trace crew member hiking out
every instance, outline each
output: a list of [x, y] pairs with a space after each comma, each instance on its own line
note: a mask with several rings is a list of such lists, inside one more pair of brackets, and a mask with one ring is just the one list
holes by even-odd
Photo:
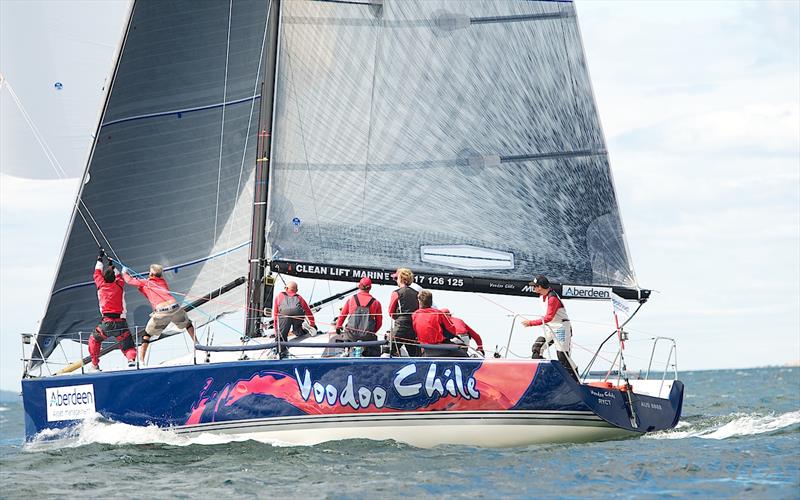
[[417, 338], [412, 326], [412, 313], [418, 309], [418, 292], [411, 287], [413, 280], [413, 274], [411, 270], [406, 268], [399, 268], [392, 276], [396, 281], [398, 288], [391, 293], [388, 311], [390, 316], [395, 322], [390, 334], [392, 355], [400, 356], [400, 347], [404, 345], [409, 356], [416, 357], [420, 355]]
[[576, 367], [570, 357], [571, 349], [571, 325], [565, 308], [558, 294], [550, 288], [549, 280], [544, 275], [540, 275], [528, 284], [533, 286], [534, 292], [540, 295], [542, 303], [543, 313], [542, 317], [531, 320], [523, 320], [522, 325], [526, 327], [537, 326], [543, 326], [544, 336], [539, 336], [534, 343], [532, 349], [532, 359], [543, 359], [542, 351], [546, 346], [553, 345], [556, 349], [558, 359], [572, 377], [577, 381]]
[[454, 326], [455, 330], [451, 332], [452, 334], [467, 346], [470, 346], [470, 339], [474, 340], [477, 346], [477, 351], [484, 355], [485, 355], [482, 340], [479, 334], [463, 321], [463, 320], [452, 315], [449, 309], [443, 308], [439, 310], [446, 315]]
[[[336, 323], [336, 331], [340, 332], [345, 320], [349, 316], [345, 330], [345, 338], [346, 342], [369, 341], [374, 341], [378, 340], [376, 333], [382, 325], [382, 306], [370, 293], [372, 282], [369, 277], [363, 277], [358, 284], [359, 290], [357, 294], [349, 298], [343, 307]], [[363, 356], [372, 357], [380, 355], [380, 348], [376, 346], [371, 346], [363, 349]]]
[[[275, 297], [273, 311], [273, 323], [275, 331], [278, 333], [280, 342], [287, 342], [289, 331], [292, 330], [295, 336], [299, 336], [303, 334], [303, 328], [302, 328], [304, 317], [307, 318], [310, 328], [316, 328], [314, 316], [306, 301], [297, 293], [298, 287], [296, 282], [291, 281], [286, 284], [285, 290]], [[288, 349], [282, 346], [279, 351], [279, 356], [282, 358], [288, 354]]]
[[147, 361], [145, 357], [149, 346], [149, 342], [160, 336], [167, 326], [172, 323], [179, 329], [186, 329], [192, 340], [196, 344], [195, 330], [191, 321], [170, 292], [169, 287], [163, 276], [163, 267], [158, 264], [152, 264], [149, 269], [149, 276], [145, 281], [132, 277], [127, 268], [123, 268], [123, 276], [127, 284], [134, 286], [147, 298], [152, 307], [153, 311], [145, 328], [140, 354], [140, 359], [143, 364]]
[[120, 349], [127, 359], [129, 368], [135, 366], [136, 354], [136, 349], [125, 318], [126, 314], [124, 298], [124, 280], [101, 248], [93, 274], [93, 279], [97, 288], [98, 300], [102, 318], [89, 339], [88, 347], [92, 364], [91, 369], [99, 372], [99, 359], [102, 342], [111, 337], [115, 338], [119, 344]]

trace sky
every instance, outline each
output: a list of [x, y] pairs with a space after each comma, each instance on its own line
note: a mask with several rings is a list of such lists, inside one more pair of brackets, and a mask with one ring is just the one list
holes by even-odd
[[[630, 252], [640, 285], [656, 291], [631, 324], [632, 335], [673, 337], [678, 341], [679, 370], [780, 365], [800, 361], [800, 1], [611, 1], [589, 0], [575, 2], [600, 117], [604, 130]], [[108, 73], [126, 10], [126, 2], [49, 2], [47, 19], [20, 30], [25, 20], [15, 0], [0, 0], [0, 70], [22, 101], [66, 173], [82, 171]], [[35, 331], [51, 288], [77, 187], [77, 179], [22, 179], [0, 173], [0, 390], [18, 390], [21, 371], [19, 333]], [[459, 313], [487, 339], [487, 346], [504, 345], [515, 313], [536, 313], [533, 299], [435, 292], [434, 301]], [[6, 88], [0, 90], [2, 172], [29, 153], [31, 168], [51, 168]], [[607, 304], [567, 302], [575, 329], [574, 355], [580, 366], [611, 326]], [[41, 39], [56, 26], [82, 23], [81, 35], [35, 45], [28, 64], [18, 56], [19, 38]], [[534, 336], [517, 328], [511, 351], [524, 355]], [[301, 281], [301, 291], [310, 301], [323, 298], [328, 287]], [[60, 104], [62, 125], [40, 118]], [[375, 296], [386, 305], [391, 288], [376, 286]], [[64, 91], [79, 87], [85, 90], [80, 95], [68, 94]], [[52, 86], [69, 75], [60, 92]]]

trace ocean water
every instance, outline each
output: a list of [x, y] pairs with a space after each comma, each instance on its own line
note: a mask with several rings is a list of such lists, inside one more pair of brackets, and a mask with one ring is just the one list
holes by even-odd
[[687, 385], [682, 421], [676, 429], [642, 437], [608, 442], [493, 449], [453, 446], [420, 449], [390, 441], [351, 440], [300, 447], [204, 435], [189, 438], [154, 428], [139, 428], [113, 423], [85, 422], [73, 440], [55, 445], [23, 445], [23, 412], [20, 400], [13, 398], [0, 401], [0, 498], [79, 497], [176, 498], [187, 497], [337, 498], [462, 497], [635, 497], [688, 496], [709, 497], [800, 498], [800, 368], [766, 368], [758, 369], [685, 372], [680, 377]]

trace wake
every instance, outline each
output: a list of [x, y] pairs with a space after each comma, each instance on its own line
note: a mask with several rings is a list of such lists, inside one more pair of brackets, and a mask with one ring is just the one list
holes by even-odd
[[654, 439], [678, 439], [691, 438], [714, 439], [718, 440], [744, 436], [776, 432], [800, 424], [800, 410], [776, 415], [747, 414], [735, 413], [722, 417], [707, 418], [695, 423], [680, 422], [675, 429], [646, 435], [645, 438]]
[[150, 426], [143, 427], [110, 421], [97, 415], [93, 418], [85, 419], [76, 425], [61, 429], [47, 429], [37, 434], [32, 441], [24, 445], [25, 451], [44, 451], [65, 448], [74, 448], [94, 444], [102, 444], [118, 446], [131, 445], [145, 445], [158, 444], [183, 447], [194, 445], [219, 445], [235, 442], [256, 441], [275, 446], [289, 446], [278, 440], [257, 439], [250, 435], [204, 433], [187, 435], [178, 433], [173, 430]]

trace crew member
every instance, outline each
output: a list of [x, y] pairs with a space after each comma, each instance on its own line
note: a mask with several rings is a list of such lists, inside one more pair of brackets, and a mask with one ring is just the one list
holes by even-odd
[[99, 359], [102, 342], [113, 336], [117, 341], [121, 351], [128, 360], [128, 367], [135, 367], [136, 349], [125, 318], [124, 287], [124, 280], [101, 248], [92, 277], [97, 288], [98, 299], [102, 318], [89, 339], [88, 347], [92, 364], [91, 369], [99, 372]]
[[[447, 315], [441, 311], [432, 307], [432, 293], [427, 290], [421, 290], [418, 295], [419, 308], [412, 315], [412, 321], [413, 327], [420, 344], [436, 344], [457, 345], [449, 342], [454, 336], [448, 332], [454, 332], [456, 328]], [[454, 349], [442, 349], [427, 347], [424, 350], [424, 357], [467, 357], [466, 351], [460, 348]]]
[[405, 345], [409, 356], [416, 357], [420, 354], [416, 335], [412, 326], [412, 313], [418, 309], [418, 292], [411, 286], [413, 282], [413, 272], [406, 268], [399, 268], [391, 275], [396, 281], [398, 288], [391, 293], [388, 311], [390, 316], [395, 322], [390, 334], [392, 355], [400, 356], [400, 346]]
[[132, 277], [127, 268], [123, 268], [123, 276], [127, 284], [134, 286], [147, 298], [152, 307], [153, 311], [145, 328], [140, 354], [141, 363], [145, 364], [145, 357], [149, 346], [149, 342], [160, 336], [167, 326], [172, 323], [179, 329], [186, 329], [193, 342], [197, 343], [194, 327], [191, 321], [170, 292], [169, 287], [163, 276], [163, 267], [158, 264], [152, 264], [149, 269], [149, 274], [147, 280], [142, 280]]
[[443, 308], [439, 310], [446, 315], [454, 326], [455, 330], [451, 332], [455, 337], [460, 339], [465, 345], [470, 346], [470, 339], [475, 340], [477, 347], [477, 351], [484, 355], [485, 355], [482, 340], [478, 333], [473, 330], [470, 326], [465, 323], [462, 319], [453, 316], [448, 308]]
[[[345, 330], [345, 338], [346, 342], [369, 341], [378, 341], [376, 333], [382, 325], [382, 306], [370, 293], [373, 281], [368, 277], [363, 277], [358, 284], [358, 293], [347, 300], [336, 322], [337, 333], [341, 331], [345, 319], [349, 316]], [[380, 356], [380, 350], [378, 346], [370, 346], [363, 349], [363, 356]]]
[[[303, 334], [303, 330], [302, 326], [304, 317], [307, 318], [310, 328], [316, 328], [315, 320], [312, 312], [306, 301], [297, 293], [298, 287], [296, 282], [291, 281], [286, 284], [285, 290], [281, 292], [275, 297], [273, 309], [273, 323], [275, 330], [279, 335], [279, 342], [287, 342], [289, 331], [292, 330], [295, 336], [299, 336]], [[288, 348], [280, 347], [279, 354], [281, 358], [285, 357], [288, 353]]]
[[531, 320], [523, 320], [522, 325], [526, 327], [537, 326], [543, 326], [544, 335], [537, 338], [532, 348], [532, 359], [543, 359], [542, 351], [545, 346], [554, 345], [559, 360], [573, 378], [577, 380], [576, 368], [570, 357], [572, 332], [570, 322], [565, 308], [558, 294], [550, 288], [550, 284], [547, 277], [540, 275], [529, 283], [533, 288], [534, 292], [540, 295], [543, 309], [543, 317]]

